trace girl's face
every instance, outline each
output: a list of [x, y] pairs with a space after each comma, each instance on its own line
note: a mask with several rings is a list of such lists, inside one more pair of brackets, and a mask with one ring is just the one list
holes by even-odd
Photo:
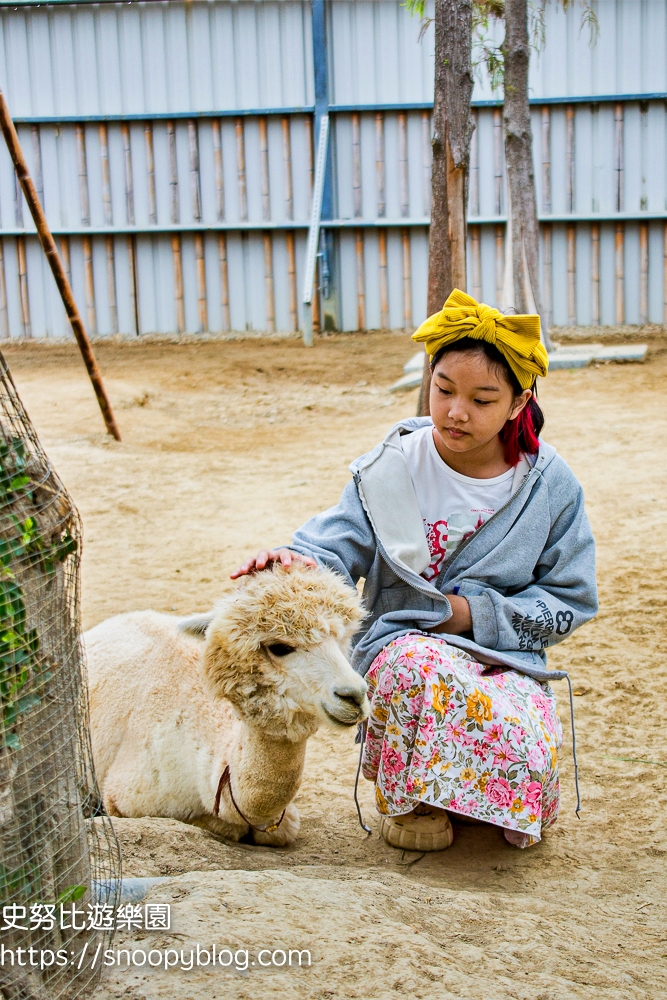
[[518, 398], [503, 373], [482, 352], [446, 352], [438, 361], [432, 375], [430, 393], [430, 408], [438, 445], [441, 441], [445, 450], [461, 454], [482, 449], [496, 439], [508, 419], [515, 419], [531, 397], [531, 390], [524, 390]]

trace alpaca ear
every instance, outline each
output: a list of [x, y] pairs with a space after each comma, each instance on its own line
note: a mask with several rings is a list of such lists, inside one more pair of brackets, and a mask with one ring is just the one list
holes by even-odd
[[249, 628], [239, 629], [238, 624], [229, 615], [217, 613], [207, 628], [202, 660], [202, 671], [205, 683], [213, 696], [228, 700], [238, 707], [256, 690], [257, 684], [256, 668], [257, 644], [250, 641], [250, 632]]
[[201, 639], [205, 638], [206, 633], [214, 618], [214, 611], [204, 614], [196, 614], [180, 620], [177, 624], [178, 631], [191, 636]]

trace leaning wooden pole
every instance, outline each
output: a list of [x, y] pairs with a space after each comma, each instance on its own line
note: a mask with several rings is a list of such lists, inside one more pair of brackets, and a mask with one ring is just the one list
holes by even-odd
[[25, 160], [18, 136], [3, 94], [0, 89], [0, 125], [21, 186], [34, 221], [41, 244], [53, 274], [76, 340], [93, 386], [108, 433], [120, 442], [121, 438], [114, 416], [90, 342], [81, 318], [66, 274]]

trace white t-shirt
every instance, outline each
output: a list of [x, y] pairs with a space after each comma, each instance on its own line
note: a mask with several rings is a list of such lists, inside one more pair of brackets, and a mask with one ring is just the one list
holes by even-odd
[[401, 437], [401, 443], [406, 459], [423, 521], [432, 562], [422, 575], [428, 581], [436, 580], [445, 561], [451, 556], [463, 540], [467, 538], [510, 499], [515, 470], [512, 468], [500, 476], [489, 479], [477, 479], [465, 476], [451, 469], [440, 456], [436, 448], [431, 427], [425, 427]]

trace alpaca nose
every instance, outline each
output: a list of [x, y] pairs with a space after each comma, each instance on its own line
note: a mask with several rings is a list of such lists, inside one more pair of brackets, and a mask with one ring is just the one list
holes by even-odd
[[338, 699], [360, 708], [364, 702], [366, 694], [365, 688], [350, 685], [336, 687], [333, 693]]

